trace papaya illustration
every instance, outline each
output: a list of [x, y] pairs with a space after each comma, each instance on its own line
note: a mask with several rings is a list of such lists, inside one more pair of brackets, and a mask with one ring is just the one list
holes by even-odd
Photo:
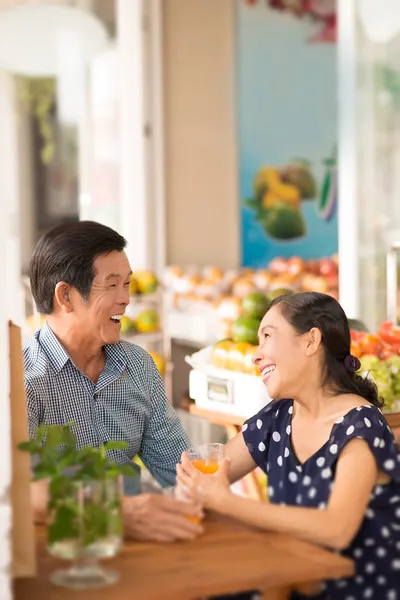
[[299, 191], [302, 200], [310, 200], [316, 197], [317, 189], [317, 185], [314, 177], [311, 172], [310, 163], [303, 159], [297, 159], [290, 162], [285, 168], [282, 173], [282, 177], [283, 181], [296, 187]]
[[264, 194], [262, 198], [262, 207], [267, 210], [268, 209], [272, 208], [278, 204], [279, 204], [281, 200], [280, 199], [273, 191], [269, 190], [264, 193]]
[[300, 211], [288, 204], [284, 203], [280, 203], [276, 207], [272, 208], [267, 211], [263, 220], [263, 225], [266, 232], [268, 234], [273, 238], [280, 240], [289, 240], [303, 237], [306, 233], [306, 224]]
[[262, 197], [266, 193], [268, 186], [268, 175], [270, 171], [275, 171], [278, 173], [276, 169], [270, 167], [262, 166], [259, 170], [255, 176], [253, 184], [254, 194], [257, 199], [261, 201]]
[[281, 175], [278, 169], [271, 167], [262, 167], [259, 171], [255, 179], [254, 186], [257, 197], [261, 200], [263, 208], [268, 209], [276, 206], [278, 202], [282, 202], [287, 203], [296, 208], [300, 207], [301, 196], [299, 190], [293, 185], [283, 182]]

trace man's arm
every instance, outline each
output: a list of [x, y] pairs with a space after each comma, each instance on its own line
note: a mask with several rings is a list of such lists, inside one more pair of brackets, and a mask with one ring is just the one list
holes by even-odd
[[181, 454], [191, 445], [188, 437], [174, 409], [167, 400], [162, 379], [151, 357], [147, 354], [144, 358], [146, 371], [149, 378], [149, 389], [151, 404], [151, 411], [149, 420], [146, 426], [139, 455], [143, 462], [157, 480], [163, 486], [174, 485], [176, 477], [176, 464], [180, 462]]
[[[188, 517], [193, 516], [202, 517], [202, 511], [200, 507], [184, 502], [180, 502], [170, 497], [153, 494], [143, 494], [133, 497], [124, 497], [123, 502], [123, 514], [125, 537], [143, 541], [172, 542], [176, 540], [189, 540], [193, 539], [203, 532], [202, 526], [191, 521]], [[34, 511], [34, 522], [42, 524], [46, 522], [47, 490], [47, 481], [43, 480], [31, 483], [31, 498]]]

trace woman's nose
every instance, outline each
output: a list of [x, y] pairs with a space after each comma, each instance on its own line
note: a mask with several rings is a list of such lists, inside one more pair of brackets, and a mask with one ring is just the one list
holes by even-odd
[[251, 361], [252, 359], [253, 364], [258, 365], [261, 359], [260, 352], [260, 347], [258, 346], [256, 351], [255, 352], [252, 356]]

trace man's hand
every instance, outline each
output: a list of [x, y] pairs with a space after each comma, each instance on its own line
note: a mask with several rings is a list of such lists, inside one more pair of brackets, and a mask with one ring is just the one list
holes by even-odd
[[33, 509], [35, 523], [41, 524], [46, 522], [46, 511], [48, 496], [48, 482], [45, 480], [39, 480], [41, 481], [32, 482], [30, 485], [31, 500]]
[[172, 497], [155, 494], [141, 494], [137, 496], [124, 497], [123, 502], [124, 523], [125, 535], [129, 538], [143, 541], [172, 542], [178, 540], [192, 540], [203, 532], [203, 527], [199, 524], [193, 523], [188, 517], [203, 517], [201, 508], [188, 502], [181, 502]]

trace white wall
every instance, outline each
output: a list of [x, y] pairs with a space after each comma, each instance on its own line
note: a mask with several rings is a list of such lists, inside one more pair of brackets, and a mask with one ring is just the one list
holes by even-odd
[[235, 68], [235, 0], [163, 0], [164, 29], [163, 33], [165, 100], [164, 105], [167, 232], [167, 262], [178, 264], [217, 264], [223, 268], [236, 267], [239, 263], [239, 211], [236, 150]]

